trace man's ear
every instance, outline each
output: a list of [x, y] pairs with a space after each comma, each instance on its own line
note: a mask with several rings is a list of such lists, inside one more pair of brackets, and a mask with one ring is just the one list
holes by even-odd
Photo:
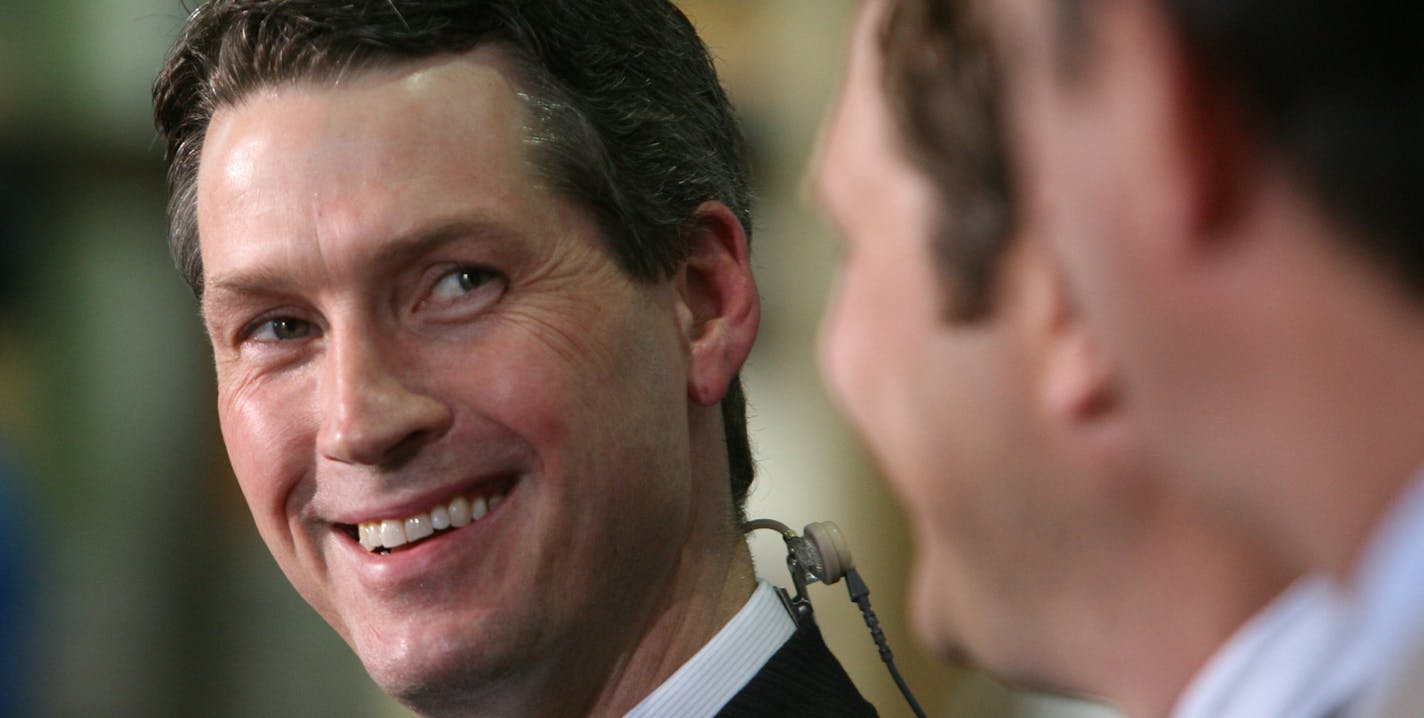
[[1114, 412], [1120, 408], [1114, 368], [1094, 332], [1081, 320], [1081, 316], [1074, 312], [1066, 316], [1049, 338], [1050, 344], [1045, 356], [1043, 392], [1044, 407], [1054, 415], [1079, 425], [1111, 418]]
[[1209, 71], [1214, 60], [1188, 43], [1160, 3], [1116, 2], [1098, 29], [1109, 36], [1105, 44], [1115, 56], [1098, 64], [1112, 69], [1102, 84], [1116, 92], [1117, 115], [1126, 119], [1114, 124], [1116, 136], [1106, 141], [1121, 143], [1143, 167], [1129, 178], [1141, 195], [1148, 197], [1156, 215], [1145, 220], [1159, 228], [1158, 235], [1173, 236], [1170, 227], [1181, 227], [1181, 236], [1196, 243], [1196, 248], [1214, 249], [1224, 237], [1230, 237], [1231, 225], [1236, 222], [1249, 188], [1243, 184], [1252, 176], [1259, 157], [1253, 156], [1247, 113], [1225, 79]]
[[1073, 431], [1092, 426], [1100, 427], [1121, 417], [1117, 415], [1121, 407], [1115, 366], [1095, 333], [1080, 313], [1056, 256], [1038, 243], [1019, 248], [1012, 259], [1017, 265], [1021, 311], [1033, 357], [1035, 395], [1040, 409], [1055, 424]]
[[677, 276], [676, 284], [679, 295], [678, 320], [689, 349], [687, 386], [689, 398], [700, 405], [709, 406], [719, 403], [748, 356], [756, 336], [760, 319], [760, 302], [749, 261], [748, 239], [740, 221], [727, 206], [719, 202], [704, 202], [696, 211], [685, 232], [690, 252]]

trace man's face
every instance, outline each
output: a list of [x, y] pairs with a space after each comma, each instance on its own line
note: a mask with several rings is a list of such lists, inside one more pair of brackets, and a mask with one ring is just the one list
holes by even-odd
[[337, 87], [300, 84], [258, 91], [236, 106], [220, 108], [208, 131], [199, 177], [199, 222], [206, 287], [203, 308], [216, 359], [219, 417], [233, 466], [263, 539], [292, 583], [353, 647], [377, 681], [396, 696], [416, 697], [452, 682], [490, 686], [583, 665], [586, 670], [640, 628], [633, 617], [666, 588], [694, 508], [690, 463], [685, 347], [674, 314], [675, 288], [631, 281], [617, 267], [589, 215], [541, 186], [525, 157], [525, 115], [495, 50], [480, 51], [344, 78]]
[[930, 255], [929, 234], [937, 198], [925, 177], [902, 158], [881, 88], [880, 51], [875, 31], [884, 5], [878, 1], [867, 3], [854, 27], [847, 75], [823, 139], [822, 155], [814, 177], [818, 198], [843, 235], [843, 261], [823, 327], [821, 365], [833, 395], [881, 465], [912, 522], [918, 551], [914, 582], [914, 613], [922, 639], [944, 653], [966, 650], [979, 659], [1014, 670], [1024, 632], [1026, 601], [1039, 601], [1052, 570], [1044, 558], [1054, 520], [1042, 511], [1053, 503], [1051, 493], [1024, 481], [1036, 472], [1027, 368], [1013, 320], [1019, 305], [1000, 303], [992, 320], [953, 324], [942, 315], [944, 291]]
[[[1225, 241], [1199, 243], [1194, 235], [1196, 182], [1183, 158], [1205, 154], [1216, 139], [1193, 122], [1221, 114], [1218, 108], [1191, 106], [1200, 116], [1183, 117], [1178, 97], [1185, 83], [1177, 39], [1167, 37], [1166, 11], [1156, 2], [1083, 3], [1082, 32], [1071, 52], [1061, 12], [1070, 4], [1043, 0], [997, 0], [983, 3], [1003, 57], [1008, 135], [1030, 194], [1045, 199], [1040, 235], [1061, 261], [1068, 284], [1085, 317], [1117, 362], [1121, 383], [1159, 476], [1214, 500], [1254, 493], [1255, 513], [1279, 503], [1290, 486], [1242, 480], [1243, 473], [1259, 477], [1273, 453], [1260, 448], [1280, 444], [1282, 437], [1254, 411], [1270, 404], [1271, 386], [1289, 379], [1290, 356], [1256, 355], [1255, 361], [1274, 370], [1255, 373], [1231, 348], [1252, 346], [1256, 353], [1276, 344], [1263, 337], [1274, 328], [1233, 297], [1256, 295], [1254, 271], [1277, 272]], [[1303, 414], [1285, 407], [1283, 415]]]

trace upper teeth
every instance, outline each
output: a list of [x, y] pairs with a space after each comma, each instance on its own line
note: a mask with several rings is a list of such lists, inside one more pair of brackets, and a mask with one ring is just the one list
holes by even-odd
[[496, 507], [503, 497], [500, 492], [486, 497], [480, 496], [470, 500], [462, 496], [434, 507], [429, 511], [401, 519], [387, 519], [360, 523], [358, 527], [359, 541], [362, 547], [373, 552], [383, 548], [390, 549], [417, 542], [430, 536], [439, 530], [462, 527], [480, 519]]

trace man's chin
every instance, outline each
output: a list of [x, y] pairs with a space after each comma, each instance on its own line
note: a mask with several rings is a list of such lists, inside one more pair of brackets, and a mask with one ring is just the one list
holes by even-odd
[[945, 625], [945, 620], [935, 610], [935, 606], [922, 606], [913, 612], [913, 624], [917, 639], [924, 648], [941, 659], [957, 666], [971, 667], [973, 663], [970, 653], [954, 631]]
[[949, 615], [949, 607], [952, 603], [951, 598], [939, 591], [939, 584], [922, 558], [915, 569], [911, 582], [911, 625], [921, 646], [942, 659], [958, 666], [973, 667], [974, 663], [971, 652], [965, 645], [960, 631], [956, 629], [953, 617]]
[[461, 704], [473, 700], [507, 677], [508, 669], [517, 659], [507, 654], [497, 636], [477, 636], [472, 622], [461, 626], [464, 631], [442, 630], [430, 625], [365, 626], [358, 629], [349, 643], [372, 679], [385, 693], [424, 714], [446, 713], [433, 707]]
[[419, 714], [429, 716], [468, 712], [459, 708], [478, 704], [480, 696], [478, 688], [487, 684], [476, 677], [468, 677], [455, 670], [432, 671], [406, 666], [373, 665], [367, 664], [368, 674], [384, 693]]
[[500, 672], [492, 668], [490, 659], [478, 655], [463, 657], [455, 653], [435, 650], [422, 657], [411, 656], [409, 660], [396, 660], [386, 656], [361, 656], [362, 662], [372, 680], [389, 696], [422, 715], [468, 714], [473, 707], [488, 706], [489, 697], [497, 693], [496, 687], [502, 682]]

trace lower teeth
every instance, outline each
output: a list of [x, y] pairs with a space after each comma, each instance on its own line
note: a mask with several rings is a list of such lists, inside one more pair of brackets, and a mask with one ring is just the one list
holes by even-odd
[[[433, 534], [413, 542], [409, 542], [396, 548], [404, 549], [458, 529], [455, 527], [450, 527], [452, 528], [435, 530]], [[392, 553], [395, 550], [389, 547], [381, 546], [371, 552], [384, 555]]]

